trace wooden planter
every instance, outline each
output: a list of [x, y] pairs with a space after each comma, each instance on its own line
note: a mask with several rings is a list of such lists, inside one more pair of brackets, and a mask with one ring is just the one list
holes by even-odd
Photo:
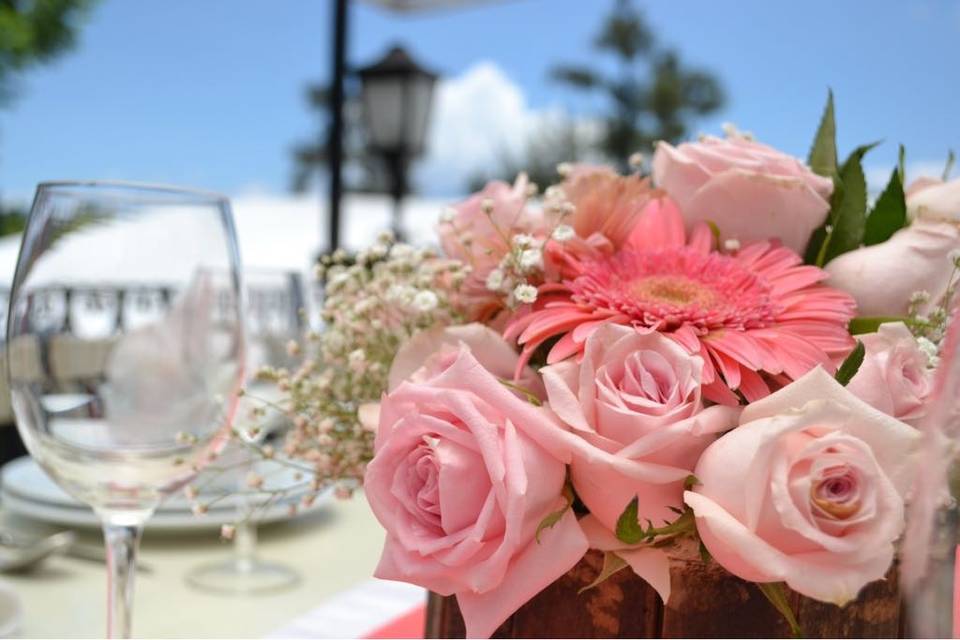
[[[671, 572], [673, 594], [665, 607], [656, 592], [627, 568], [620, 571], [599, 586], [578, 595], [578, 590], [592, 582], [602, 567], [602, 554], [593, 550], [575, 567], [523, 606], [494, 633], [493, 638], [685, 638], [731, 637], [752, 638], [791, 638], [789, 626], [756, 586], [731, 575], [714, 562], [705, 563], [688, 548], [674, 551]], [[843, 608], [815, 601], [788, 590], [792, 607], [807, 638], [903, 638], [896, 566], [888, 572], [887, 579], [867, 586], [856, 601]], [[464, 638], [465, 628], [455, 598], [430, 594], [425, 634], [427, 638]]]

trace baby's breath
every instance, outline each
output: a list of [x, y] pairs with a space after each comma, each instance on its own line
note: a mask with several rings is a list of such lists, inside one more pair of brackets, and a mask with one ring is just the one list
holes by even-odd
[[374, 433], [361, 424], [358, 412], [361, 405], [379, 401], [386, 388], [389, 368], [400, 346], [418, 331], [438, 325], [443, 326], [462, 321], [451, 299], [453, 282], [462, 282], [467, 268], [460, 262], [442, 259], [431, 250], [393, 243], [389, 237], [379, 238], [376, 245], [350, 259], [343, 251], [324, 259], [318, 272], [326, 275], [325, 298], [320, 314], [325, 330], [307, 335], [305, 343], [287, 351], [303, 354], [303, 362], [296, 371], [264, 368], [259, 377], [275, 382], [287, 398], [285, 408], [291, 416], [293, 427], [284, 445], [283, 455], [303, 461], [312, 471], [317, 488], [333, 483], [337, 496], [348, 496], [361, 482], [372, 453]]

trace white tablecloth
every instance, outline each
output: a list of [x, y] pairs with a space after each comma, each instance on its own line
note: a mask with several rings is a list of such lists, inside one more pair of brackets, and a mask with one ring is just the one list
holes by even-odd
[[[308, 614], [330, 598], [367, 581], [375, 569], [384, 535], [361, 494], [349, 501], [331, 501], [328, 507], [293, 521], [261, 528], [260, 547], [262, 558], [288, 564], [298, 570], [303, 580], [295, 588], [274, 594], [253, 596], [226, 596], [200, 592], [185, 585], [184, 576], [192, 567], [229, 554], [229, 544], [219, 540], [216, 531], [199, 534], [145, 534], [141, 557], [154, 571], [138, 576], [133, 630], [136, 637], [192, 638], [260, 638], [277, 633]], [[59, 556], [48, 561], [42, 568], [30, 574], [0, 576], [14, 587], [24, 603], [24, 617], [19, 637], [94, 638], [105, 634], [105, 567], [99, 563]], [[0, 510], [0, 526], [22, 528], [30, 525]], [[93, 533], [84, 535], [84, 542], [93, 543], [99, 540]]]

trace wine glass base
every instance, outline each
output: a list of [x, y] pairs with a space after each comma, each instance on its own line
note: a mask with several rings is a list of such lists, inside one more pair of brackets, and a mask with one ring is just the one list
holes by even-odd
[[254, 594], [279, 591], [293, 587], [300, 582], [300, 576], [292, 569], [283, 565], [256, 560], [243, 562], [228, 560], [222, 562], [200, 566], [190, 572], [186, 577], [187, 584], [195, 588], [210, 592], [233, 595]]

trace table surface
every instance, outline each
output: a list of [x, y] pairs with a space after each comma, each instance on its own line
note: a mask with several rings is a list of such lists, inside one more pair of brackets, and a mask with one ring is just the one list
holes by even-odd
[[[141, 558], [153, 571], [138, 574], [132, 631], [136, 637], [192, 638], [256, 638], [268, 635], [319, 605], [324, 599], [370, 578], [377, 562], [384, 535], [361, 493], [347, 501], [332, 500], [319, 510], [287, 522], [260, 527], [260, 558], [294, 567], [302, 577], [299, 585], [278, 593], [242, 596], [212, 594], [187, 587], [184, 577], [193, 567], [229, 557], [230, 543], [219, 540], [219, 532], [177, 533], [146, 532], [141, 549]], [[105, 630], [106, 567], [100, 563], [58, 556], [47, 561], [41, 568], [25, 575], [2, 575], [0, 579], [12, 585], [23, 601], [24, 617], [18, 636], [26, 638], [48, 637], [79, 638], [103, 637]], [[35, 530], [36, 525], [0, 510], [0, 529]], [[81, 542], [96, 544], [101, 540], [96, 532], [82, 533]]]

